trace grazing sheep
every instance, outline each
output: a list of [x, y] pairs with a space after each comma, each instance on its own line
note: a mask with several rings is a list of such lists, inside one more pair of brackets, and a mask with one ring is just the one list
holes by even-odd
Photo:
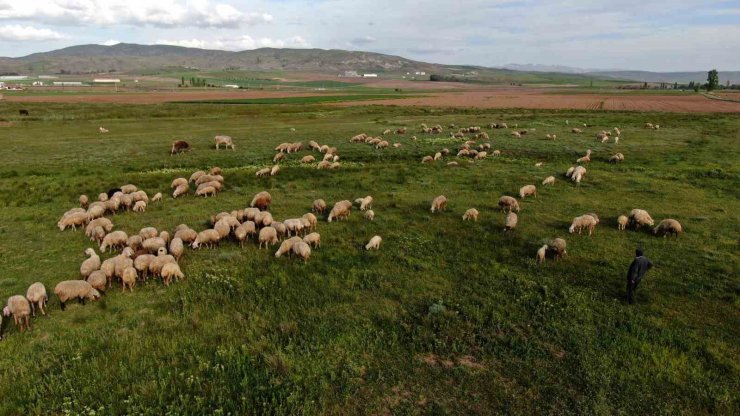
[[504, 212], [508, 209], [508, 213], [515, 209], [518, 213], [520, 210], [518, 202], [515, 198], [505, 195], [499, 198], [498, 205]]
[[61, 231], [71, 226], [75, 231], [78, 226], [84, 226], [88, 221], [88, 216], [86, 212], [77, 212], [64, 216], [57, 224]]
[[216, 195], [216, 189], [212, 186], [204, 186], [206, 187], [200, 188], [196, 191], [196, 195], [199, 196], [203, 196], [207, 198], [209, 195], [214, 196]]
[[595, 218], [591, 215], [586, 214], [578, 217], [575, 217], [570, 227], [569, 226], [569, 231], [571, 234], [577, 231], [580, 235], [583, 228], [587, 228], [589, 231], [589, 236], [591, 236], [594, 229], [598, 222]]
[[233, 150], [231, 151], [235, 150], [235, 145], [234, 145], [232, 137], [224, 135], [218, 135], [214, 137], [214, 138], [216, 149], [219, 150], [220, 145], [224, 145], [227, 150], [229, 147]]
[[571, 175], [571, 180], [575, 182], [579, 186], [582, 179], [585, 175], [586, 173], [586, 169], [582, 166], [576, 166]]
[[567, 255], [566, 246], [566, 241], [561, 238], [557, 238], [552, 240], [548, 246], [547, 251], [549, 253], [556, 259], [562, 258], [565, 255]]
[[374, 235], [370, 240], [366, 246], [365, 245], [366, 250], [372, 250], [370, 249], [378, 250], [382, 241], [381, 237], [377, 235]]
[[365, 197], [360, 199], [360, 210], [363, 211], [372, 208], [372, 204], [374, 200], [373, 197], [369, 195]]
[[177, 230], [174, 235], [174, 238], [178, 238], [184, 242], [182, 243], [192, 243], [197, 237], [197, 232], [186, 226], [182, 228]]
[[511, 231], [517, 226], [518, 220], [518, 216], [517, 214], [513, 212], [509, 212], [506, 217], [505, 221], [505, 225], [504, 232]]
[[653, 226], [654, 222], [653, 220], [647, 211], [640, 209], [634, 209], [630, 212], [629, 219], [629, 223], [633, 225], [636, 230], [643, 226]]
[[677, 237], [682, 233], [682, 225], [677, 221], [673, 219], [666, 219], [659, 222], [658, 226], [653, 229], [653, 234], [657, 235], [661, 235], [664, 237], [671, 235]]
[[654, 129], [654, 125], [651, 123], [647, 122], [644, 124], [644, 128], [649, 129]]
[[166, 248], [162, 247], [158, 251], [156, 256], [150, 261], [149, 266], [149, 272], [154, 276], [161, 276], [161, 272], [164, 266], [171, 263], [177, 263], [176, 259], [172, 255], [168, 254]]
[[447, 165], [448, 166], [454, 167], [455, 166], [459, 166], [458, 162], [454, 161], [450, 161], [452, 162], [448, 162]]
[[168, 287], [173, 278], [178, 279], [176, 280], [184, 279], [184, 275], [177, 263], [168, 263], [163, 265], [160, 273], [163, 279], [164, 285]]
[[173, 192], [172, 197], [174, 198], [178, 198], [179, 196], [186, 195], [189, 191], [189, 185], [187, 184], [182, 184], [184, 185], [179, 185]]
[[48, 299], [48, 297], [45, 286], [40, 282], [36, 282], [29, 286], [28, 290], [27, 288], [26, 298], [30, 304], [33, 316], [35, 316], [37, 306], [43, 315], [45, 315], [45, 310]]
[[99, 128], [99, 132], [103, 134], [108, 133], [109, 131], [109, 130], [101, 126]]
[[19, 328], [21, 332], [22, 332], [29, 328], [30, 323], [31, 307], [30, 302], [23, 296], [19, 295], [15, 295], [8, 298], [7, 305], [3, 309], [3, 315], [7, 317], [12, 315], [15, 323]]
[[218, 244], [220, 238], [220, 234], [216, 230], [212, 229], [206, 229], [206, 230], [199, 232], [196, 238], [191, 245], [192, 249], [197, 249], [204, 244], [207, 248], [212, 248], [214, 244]]
[[175, 179], [174, 179], [171, 184], [171, 189], [177, 188], [178, 187], [182, 185], [186, 185], [188, 184], [188, 180], [184, 178], [180, 177]]
[[439, 195], [433, 199], [430, 210], [433, 213], [444, 210], [446, 206], [447, 202], [447, 198], [443, 195]]
[[270, 176], [275, 176], [278, 172], [279, 174], [280, 169], [279, 165], [275, 165], [271, 168], [270, 172]]
[[128, 237], [126, 233], [122, 231], [113, 231], [105, 236], [102, 243], [100, 247], [100, 251], [101, 253], [106, 251], [109, 247], [111, 252], [114, 249], [123, 248], [127, 241]]
[[159, 249], [167, 246], [166, 242], [163, 238], [156, 236], [158, 237], [154, 237], [148, 238], [143, 240], [142, 245], [142, 249], [151, 253], [156, 253]]
[[316, 248], [320, 246], [320, 234], [316, 232], [312, 232], [304, 237], [303, 241], [313, 247]]
[[272, 197], [269, 193], [265, 191], [261, 191], [254, 196], [250, 204], [250, 207], [255, 207], [263, 211], [267, 210], [272, 201]]
[[585, 156], [582, 157], [577, 159], [576, 162], [577, 163], [588, 163], [591, 161], [590, 156], [592, 152], [591, 149], [588, 149]]
[[426, 155], [428, 156], [424, 156], [421, 161], [422, 164], [434, 161], [434, 157], [432, 156]]
[[536, 258], [538, 264], [542, 264], [545, 260], [546, 254], [548, 247], [547, 243], [538, 249]]
[[546, 133], [546, 139], [551, 140], [555, 140], [557, 138], [556, 134], [552, 134], [548, 133], [547, 135]]
[[229, 236], [231, 229], [229, 225], [225, 220], [226, 219], [221, 219], [214, 225], [213, 229], [217, 231], [220, 239], [223, 239]]
[[318, 220], [314, 214], [310, 213], [305, 213], [301, 218], [306, 220], [308, 221], [309, 227], [307, 227], [311, 230], [313, 230], [317, 227], [318, 221]]
[[163, 193], [159, 192], [152, 197], [151, 201], [154, 202], [158, 202], [162, 200], [162, 194]]
[[277, 233], [276, 229], [270, 226], [266, 226], [259, 231], [259, 237], [258, 235], [259, 243], [259, 248], [261, 249], [264, 242], [265, 248], [269, 248], [270, 245], [275, 245], [278, 241]]
[[261, 227], [267, 226], [271, 225], [274, 221], [274, 220], [271, 213], [267, 211], [261, 211], [255, 215], [254, 220], [256, 226]]
[[536, 185], [526, 185], [522, 187], [521, 187], [519, 192], [520, 196], [522, 199], [528, 196], [534, 195], [536, 199], [537, 195]]
[[80, 267], [80, 275], [82, 279], [86, 278], [93, 272], [100, 269], [101, 264], [101, 260], [99, 256], [95, 252], [93, 248], [87, 248], [85, 251], [85, 255], [90, 256], [84, 261], [83, 261]]
[[134, 206], [133, 208], [133, 212], [135, 212], [140, 213], [145, 212], [147, 204], [143, 201], [137, 201]]
[[304, 263], [307, 262], [311, 254], [311, 249], [309, 245], [303, 241], [299, 241], [292, 246], [292, 252], [299, 257], [303, 259]]
[[104, 272], [100, 270], [98, 270], [90, 274], [86, 280], [92, 287], [100, 292], [105, 292], [107, 282], [107, 278]]
[[206, 175], [206, 172], [201, 170], [197, 171], [196, 171], [190, 176], [189, 181], [194, 183], [202, 176]]
[[79, 200], [80, 206], [83, 208], [87, 208], [87, 207], [89, 203], [89, 199], [86, 195], [82, 194], [84, 195], [80, 195]]
[[555, 179], [555, 177], [553, 176], [549, 176], [542, 181], [542, 185], [554, 185]]
[[476, 221], [477, 221], [479, 216], [479, 212], [476, 208], [471, 208], [467, 210], [466, 211], [462, 217], [463, 221], [471, 220]]
[[617, 219], [618, 229], [621, 230], [625, 230], [626, 227], [628, 223], [628, 219], [626, 216], [622, 215], [620, 215]]
[[364, 214], [364, 218], [370, 221], [373, 221], [375, 217], [374, 211], [372, 210], [366, 210]]
[[153, 227], [145, 227], [140, 230], [138, 234], [141, 238], [143, 240], [156, 237], [160, 234], [159, 233], [157, 229]]
[[512, 134], [511, 135], [517, 138], [521, 138], [522, 136], [522, 134], [518, 131], [514, 131], [510, 133]]
[[280, 248], [275, 252], [275, 257], [280, 257], [284, 254], [291, 254], [293, 246], [299, 242], [302, 242], [302, 238], [296, 236], [287, 239], [281, 243]]
[[82, 280], [69, 280], [67, 281], [62, 281], [55, 286], [54, 292], [60, 301], [61, 310], [64, 311], [66, 306], [66, 302], [76, 298], [84, 305], [86, 300], [94, 301], [100, 299], [100, 293], [87, 282]]
[[330, 212], [328, 218], [328, 222], [332, 222], [332, 220], [336, 218], [338, 220], [345, 219], [349, 217], [351, 213], [352, 203], [348, 200], [343, 200], [336, 203]]
[[616, 153], [616, 154], [610, 157], [609, 160], [610, 163], [618, 163], [624, 161], [624, 155], [621, 153]]
[[581, 134], [582, 132], [583, 131], [579, 128], [573, 128], [572, 127], [571, 132], [577, 134]]
[[270, 174], [271, 170], [272, 169], [268, 167], [258, 170], [255, 174], [255, 176], [258, 177], [268, 176]]
[[169, 247], [169, 251], [172, 256], [179, 262], [180, 259], [184, 251], [184, 243], [181, 238], [175, 237], [170, 243]]
[[113, 224], [109, 219], [105, 218], [100, 218], [93, 220], [88, 223], [85, 229], [85, 234], [89, 237], [93, 237], [93, 232], [96, 227], [100, 227], [106, 232], [110, 232], [113, 228]]
[[322, 199], [317, 199], [313, 201], [312, 207], [312, 211], [321, 214], [323, 214], [327, 207], [326, 202]]
[[127, 286], [132, 293], [138, 276], [137, 271], [134, 267], [130, 266], [131, 267], [126, 267], [123, 271], [121, 278], [122, 286], [122, 292], [125, 292]]
[[171, 151], [171, 155], [178, 154], [188, 151], [192, 148], [191, 147], [189, 143], [185, 141], [181, 140], [178, 140], [173, 142]]
[[311, 155], [307, 155], [303, 157], [300, 162], [305, 164], [306, 163], [311, 163], [315, 162], [315, 157]]

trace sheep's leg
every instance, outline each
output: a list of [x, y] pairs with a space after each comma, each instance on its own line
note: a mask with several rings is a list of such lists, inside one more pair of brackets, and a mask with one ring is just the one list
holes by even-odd
[[32, 311], [32, 316], [36, 317], [35, 312], [35, 302], [31, 302], [30, 304]]
[[62, 311], [66, 310], [65, 309], [65, 302], [60, 302], [60, 306]]

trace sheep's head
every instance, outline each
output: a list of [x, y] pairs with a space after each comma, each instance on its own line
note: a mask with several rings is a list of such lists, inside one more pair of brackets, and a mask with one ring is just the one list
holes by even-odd
[[88, 294], [87, 298], [94, 301], [99, 300], [101, 296], [97, 289], [92, 288], [90, 292]]
[[84, 253], [85, 255], [90, 256], [94, 255], [95, 253], [94, 249], [92, 248], [87, 248]]
[[11, 315], [10, 307], [6, 306], [3, 309], [3, 315], [6, 316], [6, 317]]
[[130, 257], [134, 254], [133, 249], [129, 247], [125, 247], [122, 252], [122, 256], [126, 257]]
[[159, 256], [163, 256], [167, 254], [167, 250], [163, 247], [160, 247], [157, 251], [157, 255]]

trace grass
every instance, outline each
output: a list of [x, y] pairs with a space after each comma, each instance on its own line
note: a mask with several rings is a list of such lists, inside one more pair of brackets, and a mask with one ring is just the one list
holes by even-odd
[[[270, 190], [275, 218], [291, 218], [307, 212], [316, 197], [330, 202], [373, 194], [376, 220], [368, 223], [355, 211], [347, 222], [319, 223], [322, 245], [306, 264], [226, 241], [216, 250], [187, 251], [181, 263], [187, 279], [166, 289], [158, 281], [139, 284], [133, 294], [112, 290], [99, 302], [71, 306], [63, 313], [52, 295], [48, 316], [33, 319], [31, 332], [21, 333], [5, 318], [5, 338], [0, 344], [0, 414], [545, 414], [737, 414], [740, 355], [739, 271], [738, 116], [731, 114], [678, 114], [613, 112], [452, 110], [418, 108], [169, 104], [142, 106], [114, 105], [22, 104], [32, 115], [21, 120], [16, 103], [0, 106], [0, 119], [16, 122], [0, 129], [4, 150], [0, 158], [0, 298], [23, 293], [32, 282], [42, 281], [50, 293], [58, 281], [75, 278], [89, 242], [81, 232], [59, 231], [55, 225], [61, 213], [74, 206], [80, 193], [91, 195], [131, 182], [151, 193], [168, 191], [170, 180], [213, 165], [224, 167], [227, 188], [216, 198], [165, 199], [142, 214], [124, 213], [111, 217], [117, 228], [132, 233], [147, 225], [170, 230], [182, 222], [203, 230], [211, 214], [245, 207], [255, 192]], [[421, 157], [445, 147], [456, 149], [461, 141], [417, 133], [419, 124], [483, 125], [500, 120], [538, 131], [516, 140], [502, 130], [489, 130], [492, 145], [505, 154], [456, 168], [419, 164]], [[344, 166], [338, 171], [321, 171], [296, 163], [306, 152], [290, 156], [277, 177], [256, 179], [253, 172], [270, 164], [277, 143], [312, 140], [337, 146]], [[677, 240], [667, 240], [642, 232], [616, 230], [615, 217], [636, 207], [647, 209], [655, 219], [679, 219], [687, 232]], [[538, 198], [523, 200], [518, 229], [504, 236], [502, 215], [496, 208], [497, 198], [552, 174], [559, 177], [554, 187], [540, 188]], [[641, 285], [635, 306], [624, 304], [624, 275], [636, 246], [642, 246], [656, 266]], [[374, 134], [397, 126], [409, 126], [409, 135], [391, 137], [404, 147], [379, 151], [347, 140], [359, 131]], [[537, 267], [533, 257], [541, 242], [559, 236], [567, 238], [569, 257]], [[588, 147], [595, 152], [583, 184], [576, 188], [561, 175]], [[572, 217], [594, 211], [603, 219], [593, 237], [566, 234]], [[624, 136], [619, 145], [595, 143], [594, 132], [619, 126]], [[172, 139], [189, 139], [195, 150], [178, 158], [167, 155]], [[218, 133], [235, 136], [237, 151], [214, 150], [211, 138]], [[441, 193], [450, 199], [446, 212], [431, 215], [428, 203]], [[569, 133], [564, 119], [592, 125], [581, 137]], [[463, 223], [459, 217], [470, 206], [481, 210], [479, 223]], [[368, 252], [361, 248], [375, 233], [384, 237], [380, 251]], [[618, 150], [626, 155], [625, 163], [613, 166], [604, 160]], [[661, 124], [660, 132], [640, 128], [645, 120]], [[559, 135], [556, 142], [541, 140], [547, 131]], [[111, 130], [106, 136], [97, 132], [99, 125]]]

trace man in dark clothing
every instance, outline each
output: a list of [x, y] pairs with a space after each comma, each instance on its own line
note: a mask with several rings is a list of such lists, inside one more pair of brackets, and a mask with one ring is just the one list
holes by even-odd
[[643, 252], [641, 249], [637, 249], [635, 258], [629, 267], [627, 278], [627, 291], [629, 304], [634, 304], [634, 294], [641, 280], [647, 272], [653, 265], [647, 257], [643, 256]]

